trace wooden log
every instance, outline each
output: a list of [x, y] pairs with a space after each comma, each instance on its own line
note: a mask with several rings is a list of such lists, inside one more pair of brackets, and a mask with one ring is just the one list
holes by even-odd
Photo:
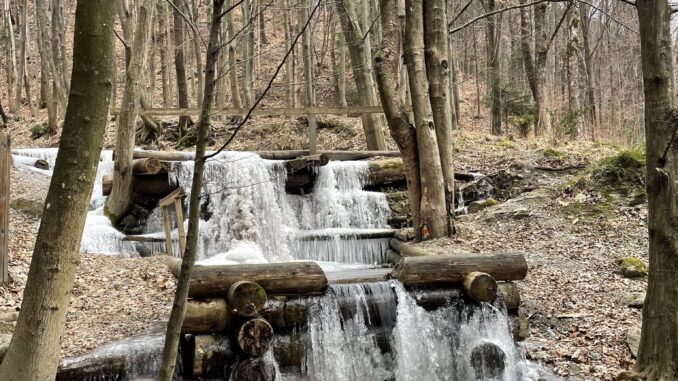
[[55, 381], [92, 380], [122, 380], [127, 379], [126, 368], [126, 360], [124, 354], [110, 357], [90, 357], [80, 361], [71, 361], [71, 358], [61, 362], [56, 375]]
[[189, 296], [195, 298], [224, 297], [233, 283], [243, 280], [247, 280], [255, 282], [262, 286], [268, 295], [318, 295], [323, 294], [327, 286], [327, 279], [322, 269], [314, 262], [288, 262], [282, 263], [214, 266], [196, 266], [191, 277], [189, 291]]
[[517, 312], [519, 308], [521, 303], [521, 299], [520, 292], [518, 287], [515, 283], [509, 282], [497, 282], [497, 293], [499, 297], [503, 300], [508, 312], [512, 313]]
[[235, 313], [241, 316], [248, 317], [254, 317], [263, 309], [267, 302], [267, 296], [265, 290], [257, 283], [249, 281], [239, 281], [230, 285], [227, 295], [227, 301], [229, 306], [232, 307]]
[[273, 326], [263, 318], [255, 318], [247, 321], [238, 328], [237, 333], [237, 339], [238, 347], [246, 354], [253, 357], [257, 357], [262, 356], [265, 352], [269, 350], [273, 342], [274, 336]]
[[227, 336], [213, 335], [199, 335], [190, 337], [182, 342], [183, 359], [185, 376], [191, 378], [195, 377], [203, 378], [220, 377], [224, 375], [224, 365], [235, 361], [236, 356], [232, 342]]
[[288, 174], [293, 174], [303, 170], [311, 169], [312, 168], [325, 166], [330, 162], [328, 154], [317, 154], [315, 155], [304, 156], [294, 159], [286, 161], [286, 166]]
[[238, 381], [272, 381], [276, 380], [277, 372], [277, 368], [274, 360], [268, 357], [260, 357], [256, 358], [250, 358], [239, 361], [232, 370], [229, 380]]
[[157, 158], [149, 157], [150, 158], [134, 159], [132, 163], [133, 173], [136, 175], [156, 175], [162, 171], [164, 167], [161, 163]]
[[475, 372], [475, 380], [481, 381], [486, 380], [493, 380], [504, 379], [504, 376], [506, 364], [506, 355], [502, 349], [494, 343], [488, 342], [483, 342], [472, 349], [470, 356], [470, 362]]
[[[333, 151], [319, 151], [318, 154], [324, 155], [330, 160], [342, 161], [353, 160], [362, 160], [377, 157], [397, 157], [401, 156], [400, 151], [347, 151], [335, 150]], [[194, 159], [194, 152], [167, 151], [135, 150], [133, 154], [134, 159], [147, 158], [152, 157], [162, 161], [189, 161]], [[301, 157], [311, 155], [309, 150], [266, 150], [262, 151], [250, 151], [260, 156], [261, 158], [269, 160], [292, 160]]]
[[394, 238], [389, 241], [389, 246], [394, 250], [398, 252], [403, 257], [433, 256], [437, 256], [434, 253], [424, 248], [404, 242], [396, 238]]
[[[160, 196], [164, 196], [170, 193], [178, 187], [175, 185], [170, 185], [168, 176], [167, 174], [160, 173], [156, 175], [134, 175], [133, 182], [134, 193], [141, 194], [146, 194]], [[103, 176], [102, 181], [102, 191], [103, 195], [107, 196], [111, 194], [113, 183], [113, 178], [110, 176]]]
[[309, 231], [300, 233], [296, 237], [303, 241], [333, 240], [338, 236], [339, 238], [360, 240], [373, 239], [384, 239], [393, 237], [397, 231], [397, 229], [379, 229], [381, 230], [369, 231], [342, 232], [338, 234], [335, 234], [331, 232], [322, 231]]
[[494, 279], [504, 281], [524, 279], [527, 273], [527, 263], [523, 255], [518, 253], [508, 253], [489, 255], [478, 254], [460, 255], [447, 255], [412, 257], [406, 257], [396, 265], [393, 271], [394, 277], [409, 287], [433, 286], [438, 285], [461, 284], [468, 273], [476, 271], [484, 272], [491, 275]]
[[465, 293], [474, 300], [478, 302], [491, 302], [495, 300], [497, 296], [497, 283], [493, 277], [487, 273], [474, 271], [466, 275], [463, 281], [463, 285]]
[[182, 332], [187, 333], [216, 333], [225, 331], [228, 327], [233, 316], [229, 307], [224, 300], [218, 299], [213, 300], [197, 301], [192, 300], [187, 302], [185, 317], [182, 326]]

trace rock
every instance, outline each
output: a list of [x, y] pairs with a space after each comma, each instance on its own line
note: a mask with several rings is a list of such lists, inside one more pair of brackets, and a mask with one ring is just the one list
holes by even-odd
[[12, 336], [12, 334], [0, 334], [0, 363], [3, 358], [9, 346]]
[[126, 227], [133, 226], [137, 225], [137, 220], [133, 215], [129, 214], [123, 218], [119, 223], [120, 226]]
[[587, 198], [586, 194], [580, 193], [574, 197], [574, 201], [578, 203], [582, 203], [586, 202]]
[[415, 238], [415, 235], [414, 228], [405, 228], [398, 230], [395, 234], [395, 238], [396, 238], [401, 241], [406, 242]]
[[648, 269], [646, 264], [640, 259], [632, 257], [628, 257], [617, 260], [618, 270], [620, 275], [626, 278], [634, 278], [643, 277], [648, 274]]
[[643, 204], [647, 201], [647, 195], [644, 189], [642, 190], [638, 190], [631, 195], [628, 202], [628, 206], [633, 207], [633, 206], [637, 206]]
[[614, 380], [617, 381], [644, 381], [644, 378], [638, 374], [630, 371], [624, 371], [617, 375]]
[[627, 336], [626, 340], [630, 350], [634, 358], [637, 356], [640, 341], [641, 331], [641, 327], [631, 327], [627, 332]]
[[625, 295], [620, 299], [620, 304], [633, 308], [643, 308], [645, 297], [645, 293], [633, 292]]
[[468, 206], [467, 210], [469, 214], [471, 213], [475, 213], [488, 207], [493, 206], [499, 204], [497, 203], [499, 202], [492, 198], [487, 198], [485, 199], [471, 202]]
[[531, 212], [528, 209], [524, 208], [520, 208], [513, 211], [512, 214], [513, 219], [522, 219], [531, 216]]

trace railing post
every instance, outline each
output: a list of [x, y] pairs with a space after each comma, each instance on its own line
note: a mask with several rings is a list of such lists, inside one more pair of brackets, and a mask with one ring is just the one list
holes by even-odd
[[11, 161], [9, 135], [4, 131], [0, 131], [0, 283], [5, 283], [8, 279], [8, 258], [9, 254], [8, 250], [9, 232], [9, 211], [10, 189], [10, 173]]

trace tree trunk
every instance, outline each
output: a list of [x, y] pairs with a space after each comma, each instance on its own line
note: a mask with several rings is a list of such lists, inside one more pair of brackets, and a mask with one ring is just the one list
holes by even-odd
[[[242, 103], [237, 72], [235, 42], [231, 42], [228, 46], [228, 68], [230, 77], [231, 95], [233, 107], [238, 108], [243, 108]], [[235, 32], [233, 18], [233, 11], [226, 13], [227, 34], [226, 38], [230, 40], [235, 38]], [[224, 5], [228, 8], [231, 7], [232, 0], [226, 0]]]
[[534, 62], [535, 84], [536, 94], [535, 101], [537, 108], [538, 117], [535, 132], [536, 135], [542, 135], [550, 130], [550, 125], [548, 113], [546, 105], [545, 77], [549, 46], [549, 38], [548, 31], [546, 27], [546, 15], [548, 8], [548, 3], [538, 3], [534, 9], [534, 23], [535, 45], [535, 58]]
[[0, 367], [0, 379], [11, 381], [51, 380], [55, 378], [60, 354], [60, 342], [79, 257], [80, 241], [100, 153], [103, 136], [107, 120], [111, 91], [111, 79], [115, 55], [113, 43], [113, 27], [114, 3], [109, 1], [79, 1], [76, 9], [74, 38], [73, 67], [70, 95], [58, 154], [45, 205], [27, 280], [21, 311], [10, 346]]
[[[293, 49], [291, 56], [285, 63], [286, 98], [288, 107], [296, 107], [297, 103], [295, 85], [295, 57], [296, 55]], [[292, 20], [290, 16], [290, 5], [289, 0], [284, 0], [283, 4], [285, 8], [284, 15], [284, 20], [285, 46], [286, 50], [289, 50], [292, 44], [293, 36], [293, 31]]]
[[[20, 0], [18, 3], [18, 18], [19, 38], [17, 42], [18, 47], [17, 60], [17, 76], [15, 86], [14, 101], [10, 110], [14, 114], [18, 113], [21, 107], [21, 100], [22, 88], [24, 84], [26, 60], [27, 34], [27, 0]], [[30, 94], [27, 93], [27, 100], [30, 100]]]
[[567, 49], [567, 72], [568, 106], [570, 114], [576, 116], [575, 130], [571, 131], [572, 138], [576, 138], [581, 130], [581, 119], [578, 115], [580, 111], [579, 82], [580, 45], [579, 34], [580, 25], [579, 4], [573, 4], [568, 14], [569, 34]]
[[[189, 108], [185, 63], [184, 40], [184, 36], [185, 30], [184, 21], [180, 13], [175, 9], [173, 13], [174, 17], [174, 34], [175, 56], [175, 65], [177, 84], [177, 96], [179, 108]], [[182, 115], [179, 120], [179, 132], [181, 136], [186, 132], [191, 118]], [[185, 0], [176, 0], [175, 3], [179, 10], [185, 10]]]
[[342, 107], [347, 107], [346, 92], [345, 63], [345, 49], [343, 39], [341, 38], [342, 32], [336, 32], [336, 25], [335, 23], [331, 29], [330, 46], [330, 51], [333, 74], [334, 87], [336, 99], [336, 103]]
[[[336, 5], [340, 18], [351, 61], [354, 78], [362, 106], [373, 106], [377, 104], [375, 86], [372, 70], [371, 49], [368, 43], [369, 39], [362, 39], [365, 34], [359, 23], [358, 11], [364, 11], [364, 9], [356, 10], [357, 7], [365, 8], [362, 2], [354, 0], [337, 0]], [[378, 114], [362, 114], [362, 122], [369, 150], [384, 150], [386, 146], [381, 119]]]
[[590, 6], [582, 3], [580, 12], [583, 44], [583, 54], [586, 76], [587, 104], [587, 112], [590, 131], [590, 137], [592, 141], [596, 141], [596, 133], [598, 121], [595, 91], [595, 83], [593, 71], [593, 54], [590, 45], [590, 29], [591, 23]]
[[210, 115], [215, 93], [216, 81], [216, 65], [219, 55], [218, 42], [222, 19], [222, 11], [224, 0], [214, 0], [205, 69], [206, 69], [204, 93], [200, 117], [197, 128], [197, 141], [195, 155], [195, 165], [189, 204], [189, 222], [185, 253], [184, 253], [174, 301], [170, 317], [168, 321], [163, 353], [162, 364], [158, 381], [169, 381], [173, 379], [178, 347], [182, 324], [184, 319], [192, 269], [196, 260], [199, 234], [200, 204], [205, 162], [204, 158], [207, 134], [210, 128]]
[[[48, 119], [46, 131], [50, 134], [55, 134], [57, 130], [58, 105], [60, 94], [60, 90], [56, 76], [57, 75], [55, 65], [53, 58], [53, 51], [52, 40], [48, 29], [49, 19], [48, 6], [47, 1], [36, 1], [36, 8], [35, 8], [39, 34], [38, 41], [38, 45], [40, 52], [41, 74], [44, 79], [43, 87], [45, 104], [48, 110]], [[65, 104], [65, 100], [59, 103]]]
[[172, 106], [171, 78], [170, 59], [169, 19], [168, 6], [164, 1], [157, 2], [158, 21], [159, 31], [158, 38], [160, 53], [161, 71], [162, 91], [163, 107], [168, 108]]
[[[254, 14], [256, 14], [256, 0], [245, 0], [243, 3], [243, 11], [242, 26], [245, 31], [245, 39], [243, 60], [244, 64], [243, 83], [244, 99], [246, 107], [250, 107], [254, 102], [254, 66], [255, 44], [255, 32], [254, 27], [255, 23], [252, 19]], [[306, 7], [303, 3], [300, 7]]]
[[435, 128], [436, 137], [442, 170], [447, 211], [448, 231], [453, 233], [454, 203], [454, 139], [452, 134], [455, 122], [451, 109], [450, 94], [448, 42], [446, 9], [444, 0], [430, 0], [424, 4], [424, 30], [426, 70], [429, 86], [429, 94]]
[[650, 1], [640, 0], [636, 2], [639, 23], [645, 102], [645, 120], [649, 245], [649, 270], [647, 294], [642, 312], [642, 329], [636, 367], [649, 381], [662, 380], [675, 380], [678, 376], [678, 276], [678, 257], [675, 252], [678, 245], [678, 233], [674, 222], [678, 216], [678, 204], [676, 200], [676, 178], [678, 174], [678, 159], [674, 139], [678, 119], [673, 108], [675, 101], [672, 75], [670, 22], [672, 10], [667, 0]]
[[[531, 33], [532, 29], [530, 12], [528, 7], [524, 7], [520, 9], [520, 17], [521, 31], [520, 35], [521, 47], [524, 68], [527, 80], [535, 103], [538, 108], [539, 98], [539, 93], [537, 81], [537, 76], [531, 45], [532, 35]], [[526, 0], [520, 0], [520, 4], [522, 5], [526, 4]], [[529, 131], [527, 135], [531, 135]]]
[[429, 87], [424, 56], [424, 45], [423, 8], [421, 3], [412, 0], [408, 0], [406, 4], [407, 20], [404, 43], [412, 99], [413, 111], [415, 120], [417, 144], [419, 153], [419, 164], [421, 184], [420, 219], [419, 225], [415, 227], [422, 240], [444, 237], [448, 235], [448, 224], [446, 208], [444, 183], [440, 181], [443, 177], [440, 158], [436, 136], [436, 126], [433, 118], [429, 96]]
[[117, 119], [113, 184], [112, 191], [106, 202], [106, 213], [115, 225], [126, 213], [133, 200], [133, 173], [132, 166], [133, 154], [136, 132], [136, 123], [143, 89], [144, 69], [146, 64], [152, 29], [153, 25], [152, 21], [155, 8], [154, 0], [140, 0], [136, 20], [136, 24], [129, 63], [126, 70], [126, 77], [125, 86], [121, 108], [121, 113]]
[[[502, 117], [501, 94], [500, 72], [501, 68], [500, 49], [500, 25], [499, 18], [493, 15], [486, 18], [486, 40], [488, 73], [491, 107], [491, 133], [499, 136], [502, 132]], [[486, 0], [486, 10], [488, 13], [496, 10], [495, 0]]]

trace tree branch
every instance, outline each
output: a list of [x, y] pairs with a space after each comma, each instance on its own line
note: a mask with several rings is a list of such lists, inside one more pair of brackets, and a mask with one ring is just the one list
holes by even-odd
[[476, 17], [472, 19], [466, 23], [456, 28], [448, 30], [450, 34], [455, 33], [465, 28], [478, 21], [494, 15], [500, 13], [511, 10], [516, 9], [523, 8], [531, 6], [545, 2], [563, 2], [569, 0], [538, 0], [529, 3], [511, 6], [495, 10]]
[[275, 71], [261, 95], [257, 98], [253, 105], [250, 107], [245, 116], [235, 129], [228, 139], [219, 149], [212, 153], [203, 157], [204, 162], [205, 161], [217, 155], [225, 149], [233, 140], [239, 131], [251, 117], [252, 113], [271, 88], [275, 79], [285, 64], [286, 61], [291, 54], [300, 38], [306, 30], [318, 9], [322, 3], [322, 0], [318, 0], [318, 1], [299, 33], [297, 34], [290, 47], [281, 61], [278, 65]]

